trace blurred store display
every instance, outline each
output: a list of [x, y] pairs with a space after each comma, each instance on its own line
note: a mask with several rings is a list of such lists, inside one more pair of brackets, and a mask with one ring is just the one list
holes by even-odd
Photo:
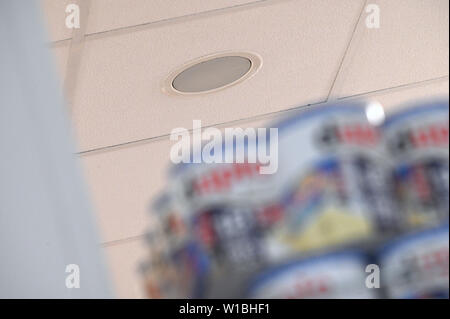
[[[204, 297], [281, 298], [405, 298], [449, 296], [448, 272], [449, 252], [448, 224], [449, 208], [449, 100], [434, 100], [401, 107], [395, 113], [385, 114], [381, 105], [373, 102], [350, 102], [309, 109], [267, 127], [278, 128], [278, 140], [269, 140], [278, 145], [278, 172], [270, 175], [259, 174], [260, 163], [184, 164], [172, 165], [168, 177], [167, 188], [153, 204], [151, 212], [159, 223], [148, 232], [149, 257], [141, 268], [150, 298]], [[366, 287], [366, 267], [369, 263], [380, 267], [381, 289]], [[232, 144], [236, 148], [248, 146]]]

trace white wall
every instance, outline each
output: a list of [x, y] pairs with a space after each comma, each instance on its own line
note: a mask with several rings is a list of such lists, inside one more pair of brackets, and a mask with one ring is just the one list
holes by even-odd
[[[87, 298], [112, 296], [98, 243], [97, 231], [91, 213], [91, 208], [84, 191], [71, 134], [61, 92], [48, 51], [43, 44], [46, 40], [39, 17], [37, 4], [33, 1], [19, 1], [8, 0], [0, 2], [0, 298]], [[68, 289], [65, 285], [67, 264], [77, 264], [80, 268], [80, 288]]]

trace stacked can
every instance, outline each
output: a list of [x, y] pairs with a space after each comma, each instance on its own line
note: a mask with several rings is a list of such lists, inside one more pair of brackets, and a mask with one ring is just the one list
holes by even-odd
[[343, 252], [336, 252], [296, 261], [278, 266], [262, 273], [250, 285], [246, 296], [252, 298], [289, 299], [319, 298], [324, 299], [352, 299], [356, 298], [361, 299], [370, 299], [376, 297], [374, 290], [367, 289], [365, 285], [366, 275], [364, 271], [367, 263], [367, 257], [361, 251], [352, 251], [348, 250]]
[[304, 112], [279, 124], [280, 136], [279, 145], [280, 167], [277, 176], [283, 189], [286, 217], [276, 227], [268, 240], [268, 244], [275, 259], [281, 256], [289, 256], [314, 250], [328, 249], [333, 246], [344, 245], [355, 241], [372, 239], [376, 235], [392, 232], [400, 227], [398, 218], [393, 212], [393, 204], [389, 191], [385, 187], [387, 180], [386, 170], [381, 147], [381, 137], [379, 129], [369, 121], [366, 113], [368, 103], [336, 105], [319, 108]]
[[[157, 212], [168, 246], [164, 259], [182, 275], [184, 282], [183, 287], [178, 286], [178, 290], [183, 292], [185, 297], [206, 297], [217, 296], [224, 297], [238, 293], [240, 278], [245, 277], [264, 261], [262, 251], [264, 234], [281, 215], [281, 210], [273, 200], [269, 200], [269, 185], [272, 179], [269, 175], [260, 174], [261, 165], [257, 162], [223, 163], [181, 164], [172, 166], [167, 193], [154, 203], [153, 210]], [[246, 149], [248, 144], [233, 143], [232, 150], [235, 154], [241, 147]], [[225, 283], [220, 282], [227, 277]], [[222, 288], [217, 290], [218, 285]]]
[[188, 232], [180, 213], [176, 206], [171, 193], [166, 192], [160, 195], [154, 202], [150, 210], [155, 213], [153, 220], [153, 228], [146, 233], [146, 241], [149, 248], [149, 259], [141, 265], [141, 272], [144, 278], [147, 295], [151, 298], [182, 298], [188, 296], [189, 293], [195, 289], [192, 285], [196, 284], [190, 279], [194, 277], [193, 269], [194, 264], [189, 267], [187, 261], [182, 268], [176, 266], [180, 258], [187, 258], [190, 256], [181, 256], [176, 254], [187, 240]]
[[407, 228], [419, 228], [435, 226], [448, 220], [449, 209], [449, 114], [448, 101], [437, 101], [416, 105], [397, 112], [388, 117], [383, 126], [383, 133], [389, 157], [393, 160], [392, 175], [393, 190], [400, 206], [400, 210]]
[[392, 298], [449, 298], [449, 229], [448, 224], [438, 227], [425, 230], [417, 233], [409, 234], [393, 240], [380, 249], [378, 253], [378, 261], [382, 275], [382, 284], [387, 297]]

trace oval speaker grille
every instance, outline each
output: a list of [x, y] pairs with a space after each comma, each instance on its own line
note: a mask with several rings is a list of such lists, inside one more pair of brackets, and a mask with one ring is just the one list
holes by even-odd
[[247, 58], [239, 56], [225, 56], [204, 61], [194, 65], [186, 69], [177, 75], [173, 80], [172, 85], [177, 91], [189, 93], [198, 93], [213, 90], [230, 84], [242, 78], [250, 69], [252, 64], [250, 60]]

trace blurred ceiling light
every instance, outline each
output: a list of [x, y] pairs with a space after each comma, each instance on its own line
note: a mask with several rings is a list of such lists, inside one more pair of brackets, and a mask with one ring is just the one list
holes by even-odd
[[367, 106], [365, 110], [368, 121], [373, 125], [377, 125], [376, 126], [380, 125], [384, 122], [385, 118], [385, 112], [383, 107], [379, 102], [373, 101], [367, 105]]

